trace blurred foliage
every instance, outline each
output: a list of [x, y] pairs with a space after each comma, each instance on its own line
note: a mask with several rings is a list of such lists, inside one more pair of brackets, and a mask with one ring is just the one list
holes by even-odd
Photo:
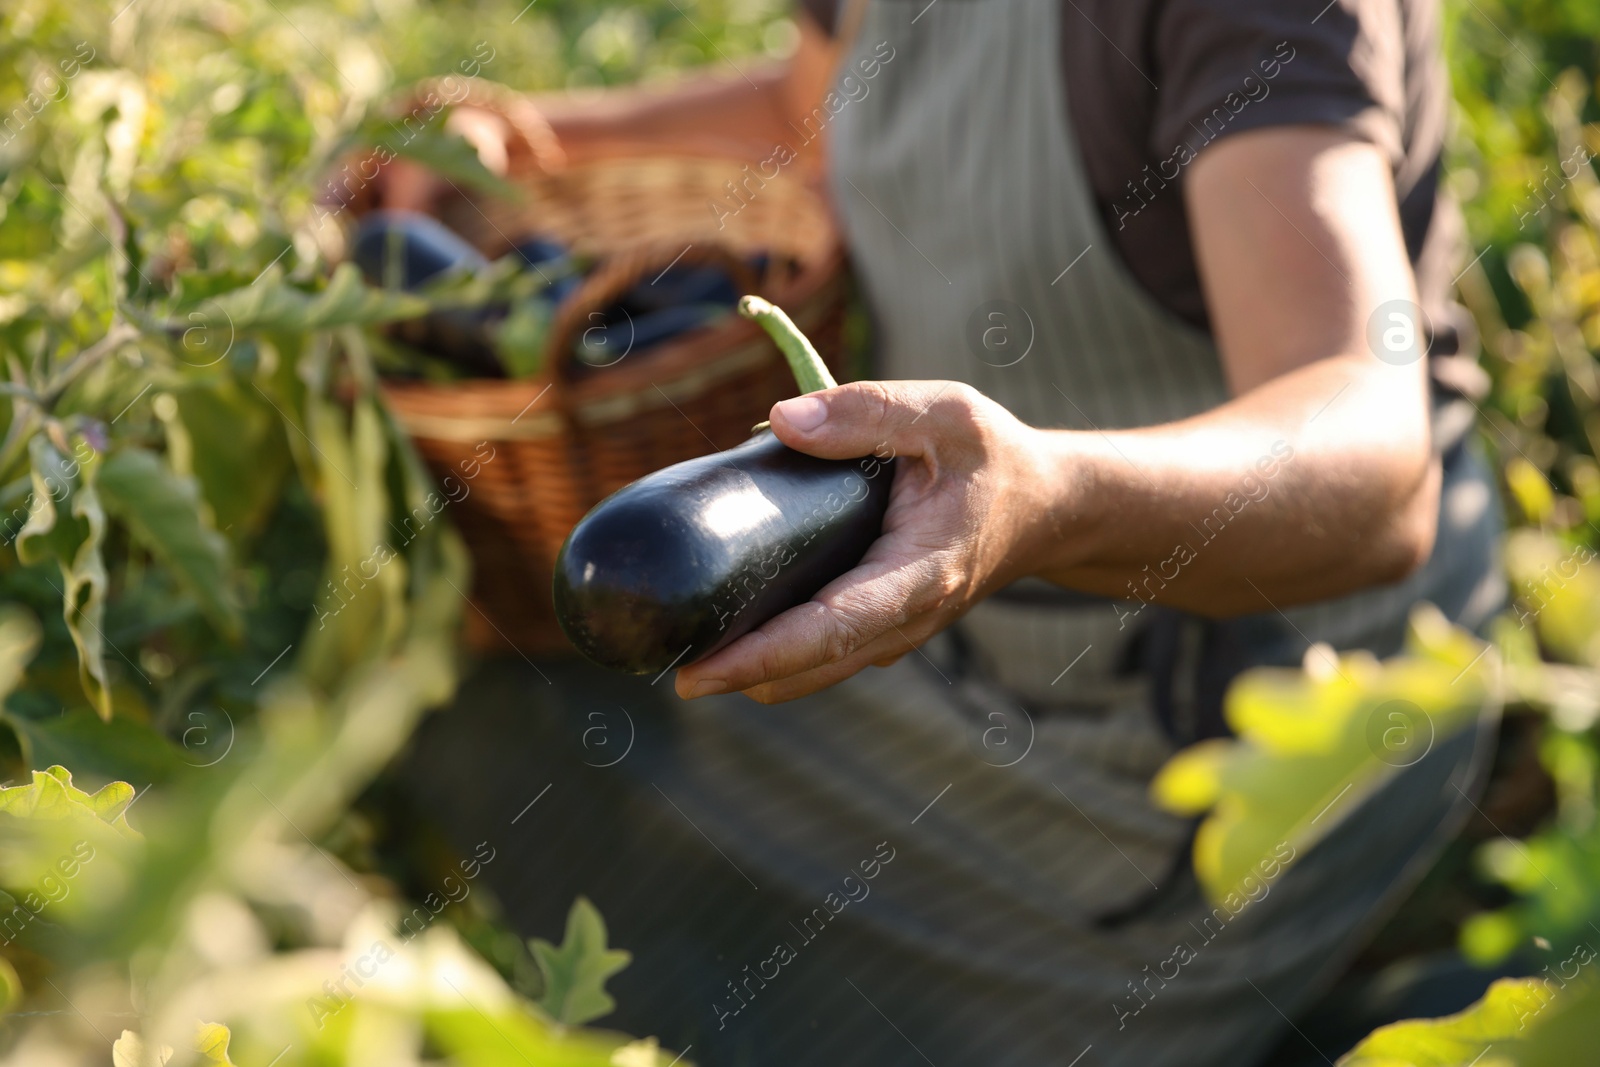
[[[688, 66], [750, 62], [793, 48], [795, 29], [776, 0], [678, 4], [450, 3], [415, 0], [135, 0], [96, 10], [55, 0], [16, 0], [0, 13], [0, 589], [0, 779], [31, 780], [0, 795], [0, 993], [5, 1064], [388, 1063], [651, 1065], [672, 1060], [653, 1043], [577, 1027], [612, 1010], [603, 982], [624, 963], [588, 902], [575, 903], [564, 944], [523, 944], [492, 924], [493, 907], [470, 884], [494, 849], [406, 880], [441, 887], [412, 905], [378, 872], [355, 800], [383, 770], [425, 712], [452, 695], [467, 561], [436, 488], [377, 396], [370, 326], [474, 294], [401, 295], [367, 290], [341, 259], [347, 220], [327, 192], [336, 161], [393, 136], [384, 105], [401, 85], [432, 75], [482, 76], [534, 91], [651, 80]], [[497, 181], [433, 121], [397, 148], [483, 188]]]
[[1600, 942], [1600, 730], [1600, 573], [1594, 555], [1600, 544], [1600, 285], [1600, 185], [1593, 162], [1599, 153], [1600, 10], [1586, 0], [1474, 0], [1449, 5], [1447, 40], [1458, 112], [1450, 146], [1447, 187], [1463, 207], [1476, 258], [1467, 264], [1457, 286], [1477, 325], [1493, 391], [1481, 409], [1484, 443], [1498, 460], [1514, 526], [1505, 551], [1517, 603], [1496, 634], [1495, 651], [1511, 713], [1542, 716], [1540, 762], [1555, 787], [1556, 811], [1527, 841], [1499, 834], [1478, 848], [1479, 876], [1509, 893], [1511, 904], [1468, 918], [1460, 934], [1466, 957], [1484, 965], [1510, 965], [1531, 977], [1497, 982], [1482, 1000], [1456, 1017], [1384, 1026], [1340, 1062], [1348, 1067], [1530, 1067], [1588, 1062], [1600, 1037], [1600, 981], [1594, 968]]
[[1499, 700], [1494, 660], [1480, 642], [1455, 628], [1431, 605], [1423, 605], [1413, 615], [1405, 654], [1384, 664], [1362, 652], [1340, 656], [1320, 647], [1307, 655], [1305, 670], [1257, 670], [1240, 679], [1227, 694], [1226, 716], [1235, 737], [1204, 742], [1174, 756], [1151, 783], [1152, 796], [1159, 805], [1182, 816], [1206, 814], [1195, 837], [1194, 864], [1197, 876], [1209, 899], [1237, 911], [1250, 881], [1306, 853], [1346, 816], [1397, 774], [1420, 761], [1438, 740], [1472, 726], [1486, 700]]

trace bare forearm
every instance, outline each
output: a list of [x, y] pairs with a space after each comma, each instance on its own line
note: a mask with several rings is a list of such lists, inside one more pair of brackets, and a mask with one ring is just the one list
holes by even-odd
[[536, 101], [557, 135], [569, 159], [574, 162], [668, 146], [677, 151], [746, 155], [768, 152], [781, 136], [784, 123], [786, 66], [770, 65], [737, 74], [698, 75], [665, 89], [661, 87], [615, 89], [577, 97], [562, 95], [540, 98]]
[[[832, 82], [836, 53], [829, 35], [802, 11], [797, 21], [800, 33], [796, 53], [781, 62], [742, 65], [735, 71], [690, 76], [673, 85], [615, 89], [578, 96], [557, 94], [536, 100], [572, 161], [661, 150], [743, 157], [754, 161], [766, 158], [777, 144], [795, 140], [790, 124], [810, 112]], [[800, 154], [805, 157], [809, 149], [802, 143]]]
[[1436, 514], [1438, 467], [1432, 460], [1424, 417], [1419, 417], [1418, 368], [1374, 367], [1372, 359], [1352, 356], [1319, 361], [1267, 383], [1212, 411], [1179, 423], [1132, 431], [1044, 432], [1041, 444], [1062, 488], [1042, 527], [1035, 573], [1061, 584], [1106, 595], [1161, 602], [1220, 617], [1313, 601], [1399, 578], [1427, 557]]

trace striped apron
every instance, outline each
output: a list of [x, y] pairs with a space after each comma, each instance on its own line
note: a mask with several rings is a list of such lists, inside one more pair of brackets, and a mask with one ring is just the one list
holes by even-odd
[[[681, 703], [661, 684], [618, 678], [575, 664], [545, 665], [541, 677], [507, 662], [478, 676], [424, 742], [429, 766], [470, 766], [460, 783], [436, 772], [421, 788], [475, 842], [548, 781], [549, 795], [505, 832], [524, 860], [488, 869], [515, 923], [550, 937], [575, 893], [590, 895], [636, 963], [611, 983], [620, 1009], [603, 1023], [657, 1036], [701, 1065], [1016, 1067], [1244, 1064], [1273, 1044], [1431, 860], [1484, 753], [1486, 730], [1438, 745], [1277, 880], [1261, 902], [1219, 930], [1188, 869], [1192, 824], [1151, 807], [1149, 777], [1181, 745], [1218, 732], [1217, 693], [1238, 666], [1298, 663], [1311, 640], [1393, 654], [1411, 606], [1425, 598], [1474, 629], [1498, 608], [1495, 505], [1482, 464], [1460, 447], [1451, 451], [1434, 558], [1406, 582], [1332, 602], [1213, 625], [1148, 606], [1129, 622], [1129, 607], [1023, 582], [982, 604], [919, 652], [793, 703], [764, 708], [737, 694]], [[1102, 229], [1064, 104], [1058, 0], [871, 0], [842, 69], [858, 72], [830, 126], [834, 195], [876, 325], [879, 377], [967, 381], [1034, 426], [1107, 429], [1167, 422], [1218, 406], [1228, 395], [1212, 339], [1163, 310], [1131, 277]], [[1175, 978], [1165, 976], [1180, 942], [1195, 950]]]

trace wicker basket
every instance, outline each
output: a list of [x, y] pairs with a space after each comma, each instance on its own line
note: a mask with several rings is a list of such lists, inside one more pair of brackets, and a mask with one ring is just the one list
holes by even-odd
[[[712, 211], [712, 202], [730, 206], [726, 183], [746, 180], [743, 161], [697, 157], [656, 157], [613, 160], [547, 170], [549, 151], [538, 147], [536, 118], [500, 92], [489, 99], [482, 89], [473, 103], [507, 113], [525, 144], [513, 148], [511, 177], [527, 194], [517, 202], [463, 202], [443, 214], [446, 223], [493, 257], [530, 232], [549, 235], [602, 262], [555, 314], [540, 375], [531, 381], [474, 380], [448, 384], [390, 381], [382, 387], [389, 404], [437, 475], [477, 472], [452, 514], [475, 558], [471, 638], [478, 647], [510, 646], [529, 656], [571, 651], [554, 620], [550, 591], [554, 558], [572, 526], [601, 498], [652, 470], [740, 443], [776, 401], [795, 394], [795, 384], [779, 352], [755, 324], [734, 317], [596, 368], [575, 363], [571, 342], [599, 311], [640, 280], [651, 280], [672, 263], [719, 262], [737, 281], [785, 308], [836, 371], [840, 368], [846, 284], [838, 234], [824, 202], [803, 179], [782, 173], [747, 192], [745, 205], [732, 214]], [[757, 251], [771, 254], [763, 277], [753, 277], [744, 259]]]

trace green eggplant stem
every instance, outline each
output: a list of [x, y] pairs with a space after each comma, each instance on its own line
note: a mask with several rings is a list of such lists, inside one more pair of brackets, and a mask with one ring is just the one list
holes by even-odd
[[739, 300], [738, 309], [740, 314], [759, 323], [773, 339], [787, 360], [801, 393], [805, 394], [835, 387], [836, 382], [812, 344], [781, 309], [759, 296], [745, 295]]

